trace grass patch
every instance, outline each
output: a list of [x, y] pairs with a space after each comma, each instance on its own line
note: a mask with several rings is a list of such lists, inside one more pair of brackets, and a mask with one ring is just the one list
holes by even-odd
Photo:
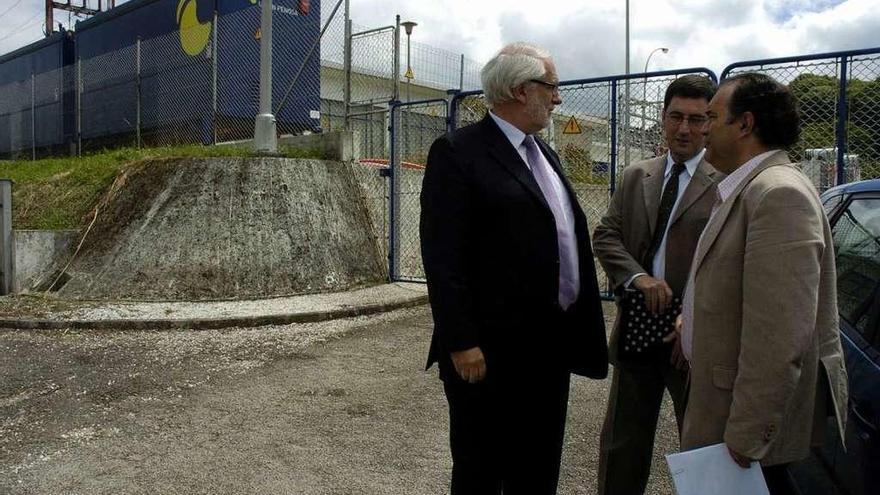
[[94, 306], [94, 303], [90, 303], [77, 301], [67, 301], [43, 294], [14, 294], [5, 296], [0, 299], [0, 317], [4, 318], [19, 319], [34, 319], [44, 318], [50, 315], [62, 312]]
[[[0, 177], [13, 179], [13, 228], [43, 230], [76, 229], [80, 227], [84, 219], [123, 167], [130, 163], [148, 159], [182, 157], [230, 157], [255, 156], [249, 146], [202, 146], [194, 145], [143, 149], [125, 148], [72, 158], [53, 158], [34, 161], [20, 161], [0, 162]], [[317, 151], [283, 148], [280, 155], [291, 158], [323, 158]]]

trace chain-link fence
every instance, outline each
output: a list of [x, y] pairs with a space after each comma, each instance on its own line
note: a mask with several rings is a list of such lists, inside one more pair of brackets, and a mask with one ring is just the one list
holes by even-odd
[[[389, 104], [396, 96], [395, 63], [399, 54], [395, 53], [395, 25], [390, 25], [372, 29], [352, 23], [347, 33], [345, 16], [324, 19], [326, 31], [321, 41], [321, 124], [324, 131], [341, 130], [347, 125], [359, 135], [366, 129], [362, 142], [371, 143], [375, 148], [374, 129], [376, 121], [386, 122], [380, 131], [384, 134], [387, 130], [386, 116], [374, 116], [387, 111]], [[346, 50], [350, 50], [350, 57], [346, 57]], [[387, 157], [387, 152], [380, 155]]]
[[[572, 185], [590, 226], [596, 226], [607, 209], [620, 170], [632, 163], [664, 153], [660, 120], [665, 89], [674, 78], [689, 74], [700, 74], [716, 79], [709, 69], [697, 68], [565, 82], [560, 84], [559, 90], [562, 103], [555, 108], [550, 124], [540, 135], [559, 154], [564, 173]], [[458, 128], [476, 122], [485, 116], [487, 110], [482, 93], [477, 91], [459, 94], [450, 105], [452, 128]], [[605, 275], [599, 272], [600, 286], [607, 287]], [[418, 215], [418, 212], [407, 212], [400, 215]]]
[[[183, 23], [166, 33], [141, 39], [130, 26], [125, 27], [127, 39], [108, 39], [108, 33], [128, 22], [157, 22], [148, 9], [143, 15], [136, 10], [113, 16], [109, 12], [102, 22], [87, 21], [72, 38], [77, 54], [75, 62], [56, 70], [35, 74], [26, 79], [0, 86], [0, 156], [20, 158], [70, 153], [72, 143], [80, 153], [122, 146], [156, 146], [189, 143], [206, 144], [252, 138], [259, 100], [260, 5], [224, 3], [212, 17], [198, 18], [194, 26]], [[281, 135], [320, 131], [320, 52], [318, 45], [319, 12], [279, 5], [273, 12], [273, 91], [274, 111]], [[319, 2], [312, 1], [313, 8], [320, 8]]]
[[[475, 90], [480, 87], [480, 74], [481, 64], [456, 53], [418, 42], [410, 42], [411, 67], [413, 76], [412, 83], [441, 90], [454, 89], [461, 91]], [[401, 35], [401, 53], [406, 53], [405, 41], [405, 35]], [[405, 75], [406, 71], [405, 64], [401, 69], [401, 73]]]
[[392, 106], [391, 131], [392, 152], [391, 165], [391, 195], [392, 199], [390, 213], [391, 277], [395, 280], [424, 281], [424, 272], [421, 257], [419, 229], [420, 193], [428, 152], [433, 141], [445, 133], [447, 126], [447, 101], [440, 99], [400, 104]]
[[86, 152], [93, 151], [108, 146], [137, 146], [139, 117], [138, 74], [138, 45], [134, 45], [84, 60], [80, 59], [77, 64], [78, 81], [79, 149]]
[[880, 178], [880, 49], [873, 53], [849, 57], [847, 67], [849, 72], [847, 78], [845, 104], [847, 108], [846, 112], [845, 141], [844, 148], [851, 158], [844, 155], [845, 182], [868, 179]]
[[36, 131], [34, 125], [34, 77], [27, 80], [8, 84], [0, 88], [0, 130], [2, 130], [2, 139], [0, 139], [0, 152], [5, 156], [20, 157], [27, 152], [28, 157], [36, 154], [34, 135]]
[[69, 76], [75, 69], [72, 65], [64, 68], [32, 75], [27, 79], [0, 87], [0, 157], [34, 159], [69, 152], [73, 136], [75, 93]]
[[[87, 58], [81, 55], [76, 68], [80, 84], [78, 113], [80, 122], [81, 151], [88, 152], [111, 146], [159, 146], [192, 143], [208, 144], [251, 138], [259, 101], [259, 69], [260, 11], [256, 6], [219, 15], [215, 14], [203, 46], [192, 47], [189, 40], [193, 33], [183, 30], [149, 38], [119, 49]], [[319, 128], [319, 77], [317, 60], [307, 59], [309, 44], [315, 40], [314, 30], [303, 29], [301, 15], [281, 10], [273, 13], [273, 50], [281, 56], [273, 65], [273, 101], [280, 102], [292, 83], [297, 90], [276, 113], [279, 132], [286, 135]]]
[[745, 72], [758, 72], [766, 74], [789, 86], [798, 99], [802, 122], [801, 138], [789, 153], [792, 161], [799, 162], [804, 173], [811, 179], [818, 190], [823, 191], [837, 184], [880, 177], [880, 50], [874, 49], [743, 62], [730, 65], [722, 74], [722, 78]]
[[[425, 159], [430, 143], [447, 129], [478, 121], [487, 110], [479, 91], [462, 92], [479, 86], [479, 64], [460, 55], [413, 41], [402, 32], [399, 18], [385, 27], [369, 28], [352, 23], [337, 1], [311, 2], [313, 12], [280, 7], [273, 13], [275, 62], [273, 97], [279, 133], [347, 129], [353, 133], [354, 168], [367, 197], [380, 247], [391, 246], [391, 272], [396, 279], [423, 279], [418, 244], [418, 196]], [[260, 8], [255, 5], [217, 14], [192, 29], [210, 29], [193, 33], [183, 30], [141, 40], [107, 51], [83, 48], [89, 29], [74, 37], [78, 54], [73, 64], [0, 86], [0, 157], [31, 158], [118, 146], [151, 146], [190, 143], [209, 144], [252, 137], [259, 96]], [[556, 150], [592, 226], [605, 211], [620, 170], [632, 163], [664, 152], [660, 122], [663, 92], [672, 79], [690, 73], [712, 74], [703, 68], [572, 81], [559, 87], [562, 99], [543, 138]], [[802, 138], [791, 154], [821, 190], [843, 181], [880, 177], [880, 49], [733, 64], [724, 72], [763, 71], [790, 85], [801, 102], [804, 124]], [[446, 88], [460, 91], [446, 111]], [[203, 43], [193, 48], [193, 38]]]

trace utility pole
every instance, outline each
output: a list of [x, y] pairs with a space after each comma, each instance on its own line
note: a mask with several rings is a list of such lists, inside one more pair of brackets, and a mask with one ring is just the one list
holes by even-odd
[[[54, 31], [54, 9], [68, 11], [78, 15], [92, 16], [98, 14], [103, 10], [102, 0], [98, 0], [98, 5], [97, 9], [89, 8], [87, 4], [87, 0], [80, 0], [80, 5], [73, 4], [73, 0], [60, 1], [46, 0], [45, 5], [46, 18], [44, 31], [47, 37], [51, 35]], [[107, 0], [108, 9], [115, 8], [115, 0]]]

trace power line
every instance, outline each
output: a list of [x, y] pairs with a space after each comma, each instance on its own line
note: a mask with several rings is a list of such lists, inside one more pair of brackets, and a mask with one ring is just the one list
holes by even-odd
[[44, 14], [42, 12], [38, 12], [38, 13], [29, 19], [24, 23], [20, 25], [15, 28], [9, 33], [1, 37], [0, 36], [0, 41], [7, 39], [15, 35], [34, 24], [34, 22], [32, 22]]
[[19, 0], [15, 3], [9, 8], [2, 13], [0, 13], [0, 18], [1, 18], [6, 14], [11, 11], [20, 4], [22, 0]]

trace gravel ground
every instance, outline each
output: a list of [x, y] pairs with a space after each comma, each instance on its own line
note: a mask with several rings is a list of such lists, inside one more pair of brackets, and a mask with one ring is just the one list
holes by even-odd
[[[0, 475], [0, 494], [138, 494], [142, 493], [221, 494], [256, 493], [328, 494], [439, 494], [447, 490], [449, 467], [446, 406], [436, 371], [422, 372], [431, 329], [430, 313], [426, 306], [371, 316], [318, 323], [202, 331], [38, 331], [0, 330]], [[598, 441], [610, 380], [598, 381], [576, 378], [573, 382], [559, 494], [590, 494], [595, 493]], [[677, 449], [672, 411], [667, 399], [661, 417], [649, 494], [672, 492], [661, 454]], [[605, 305], [609, 318], [614, 315], [611, 305]]]

